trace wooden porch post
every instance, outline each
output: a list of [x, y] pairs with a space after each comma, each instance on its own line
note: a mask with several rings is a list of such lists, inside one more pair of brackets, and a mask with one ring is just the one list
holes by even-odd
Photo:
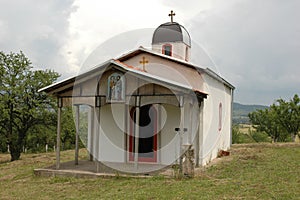
[[93, 142], [94, 140], [94, 135], [95, 131], [94, 126], [94, 107], [90, 106], [89, 108], [88, 129], [88, 140], [89, 138], [88, 145], [87, 143], [89, 150], [90, 148], [89, 155], [89, 160], [92, 161], [93, 161], [95, 155]]
[[203, 165], [203, 161], [204, 157], [203, 152], [203, 132], [204, 132], [203, 128], [203, 124], [204, 120], [203, 113], [204, 101], [202, 101], [200, 107], [199, 115], [200, 117], [199, 122], [200, 120], [199, 127], [199, 165]]
[[140, 110], [140, 96], [137, 96], [136, 99], [136, 108], [135, 112], [136, 114], [135, 131], [135, 144], [134, 149], [135, 147], [134, 160], [134, 166], [137, 171], [138, 167], [138, 161], [139, 139], [139, 126]]
[[75, 123], [76, 130], [75, 141], [75, 165], [78, 165], [79, 148], [79, 126], [80, 120], [79, 122], [80, 109], [80, 105], [76, 105], [75, 108], [76, 109], [75, 112], [75, 119], [76, 117], [75, 121], [76, 125]]
[[194, 123], [193, 125], [193, 111], [194, 113], [193, 109], [193, 105], [191, 104], [189, 104], [189, 109], [188, 107], [189, 111], [188, 109], [189, 115], [189, 126], [187, 134], [188, 134], [187, 143], [191, 145], [192, 145], [192, 141], [193, 127]]
[[[91, 142], [93, 146], [93, 150], [94, 160], [96, 163], [96, 172], [99, 173], [100, 171], [100, 141], [101, 123], [101, 98], [100, 96], [96, 96], [95, 99], [95, 107], [93, 116], [94, 126], [93, 141]], [[96, 116], [96, 121], [94, 117], [94, 116]]]
[[200, 141], [199, 141], [200, 139], [199, 134], [200, 126], [203, 126], [202, 122], [200, 120], [200, 114], [201, 110], [200, 109], [202, 102], [199, 102], [198, 107], [198, 111], [197, 115], [199, 116], [198, 121], [198, 129], [196, 130], [195, 143], [195, 167], [199, 167], [199, 151], [200, 151], [199, 147]]
[[60, 169], [60, 145], [61, 139], [60, 141], [61, 131], [61, 115], [62, 103], [62, 99], [60, 98], [58, 98], [58, 108], [57, 125], [57, 133], [56, 150], [56, 169]]
[[180, 144], [179, 151], [179, 156], [180, 154], [179, 161], [179, 173], [182, 174], [183, 170], [183, 142], [184, 126], [184, 114], [185, 116], [184, 109], [184, 96], [180, 96], [180, 100], [179, 104], [181, 113], [180, 118], [180, 126], [179, 131], [180, 135], [179, 146]]

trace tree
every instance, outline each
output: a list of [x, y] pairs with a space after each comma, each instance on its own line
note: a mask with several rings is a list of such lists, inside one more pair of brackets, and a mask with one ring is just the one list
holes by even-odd
[[283, 132], [282, 127], [278, 121], [277, 116], [273, 108], [268, 108], [263, 110], [258, 110], [253, 112], [249, 114], [249, 118], [252, 124], [255, 125], [256, 130], [260, 132], [264, 132], [268, 134], [272, 139], [275, 142], [281, 141], [285, 141], [285, 138], [282, 136], [286, 134], [281, 133]]
[[62, 150], [70, 149], [75, 147], [75, 137], [76, 131], [74, 122], [73, 118], [72, 107], [64, 107], [62, 113], [62, 124], [63, 124], [61, 132], [61, 144]]
[[44, 119], [44, 117], [55, 113], [52, 107], [54, 103], [52, 99], [48, 97], [45, 93], [39, 93], [37, 90], [51, 84], [59, 77], [58, 73], [50, 70], [39, 70], [33, 71], [31, 63], [29, 59], [22, 52], [5, 54], [4, 52], [0, 52], [0, 75], [1, 79], [0, 84], [1, 101], [0, 108], [0, 120], [1, 134], [3, 134], [7, 141], [6, 141], [10, 148], [11, 157], [11, 161], [18, 160], [21, 152], [29, 129], [39, 124], [54, 123]]
[[288, 141], [288, 136], [290, 133], [292, 141], [295, 141], [295, 135], [299, 134], [300, 128], [300, 100], [297, 94], [289, 102], [282, 100], [284, 99], [279, 99], [273, 104], [268, 108], [263, 110], [258, 110], [249, 114], [250, 122], [256, 127], [257, 131], [261, 131], [265, 132], [272, 138], [274, 142], [284, 142]]
[[284, 129], [290, 134], [291, 134], [291, 138], [295, 143], [295, 138], [298, 133], [299, 135], [300, 127], [300, 99], [299, 97], [296, 93], [293, 98], [288, 102], [282, 99], [278, 99], [276, 104], [274, 104], [271, 106], [275, 111], [277, 115], [278, 120]]

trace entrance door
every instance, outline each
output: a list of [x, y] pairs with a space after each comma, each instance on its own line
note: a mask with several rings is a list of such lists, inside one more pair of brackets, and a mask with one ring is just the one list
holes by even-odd
[[[156, 162], [157, 160], [157, 132], [156, 134], [157, 128], [157, 111], [153, 104], [151, 104], [140, 107], [139, 128], [139, 137], [138, 142], [139, 140], [138, 155], [138, 161], [145, 162]], [[129, 161], [134, 161], [135, 143], [135, 130], [136, 114], [135, 109], [134, 107], [131, 111], [132, 122], [130, 126], [129, 147]]]

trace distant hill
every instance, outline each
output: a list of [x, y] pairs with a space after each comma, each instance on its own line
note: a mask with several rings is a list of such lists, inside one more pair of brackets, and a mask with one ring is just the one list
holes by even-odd
[[252, 112], [260, 109], [264, 109], [268, 108], [268, 106], [258, 105], [244, 105], [239, 103], [235, 103], [234, 101], [233, 106], [233, 124], [249, 124], [249, 121], [248, 114]]

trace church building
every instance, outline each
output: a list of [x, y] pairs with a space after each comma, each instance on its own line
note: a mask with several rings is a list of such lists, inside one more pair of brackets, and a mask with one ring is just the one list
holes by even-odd
[[[173, 20], [174, 13], [170, 12], [171, 21], [160, 25], [153, 33], [152, 42], [152, 49], [140, 47], [118, 57], [106, 61], [81, 74], [50, 85], [39, 90], [57, 98], [58, 105], [57, 147], [56, 168], [60, 169], [60, 156], [61, 114], [64, 106], [73, 106], [75, 115], [76, 137], [75, 164], [78, 164], [78, 142], [82, 135], [85, 144], [90, 156], [90, 160], [96, 163], [101, 163], [121, 171], [139, 173], [141, 168], [144, 164], [152, 164], [156, 166], [168, 166], [185, 162], [184, 156], [188, 150], [191, 154], [193, 166], [204, 166], [217, 156], [221, 150], [229, 150], [231, 143], [232, 113], [233, 92], [234, 87], [211, 69], [197, 66], [190, 62], [192, 49], [191, 38], [187, 30], [181, 25]], [[81, 114], [84, 110], [86, 114], [87, 128], [85, 133], [80, 133], [79, 128], [82, 118]], [[126, 165], [130, 169], [117, 167]]]

